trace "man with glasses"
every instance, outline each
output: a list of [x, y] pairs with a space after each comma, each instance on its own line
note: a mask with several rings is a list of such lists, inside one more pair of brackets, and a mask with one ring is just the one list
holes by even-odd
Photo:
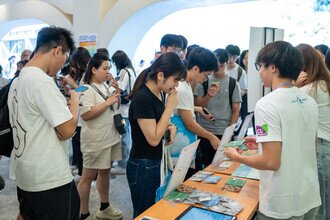
[[[170, 147], [171, 155], [174, 162], [175, 163], [183, 147], [188, 145], [196, 140], [196, 135], [208, 139], [215, 150], [220, 144], [220, 139], [210, 132], [206, 130], [196, 122], [195, 112], [197, 112], [209, 120], [212, 121], [212, 115], [209, 115], [203, 112], [203, 108], [201, 107], [194, 106], [193, 87], [196, 83], [203, 83], [218, 67], [218, 63], [216, 57], [210, 50], [200, 47], [199, 47], [192, 50], [189, 56], [187, 67], [187, 76], [185, 81], [179, 83], [177, 90], [179, 98], [179, 102], [174, 115], [171, 119], [171, 122], [177, 126], [177, 133], [175, 137], [174, 142]], [[195, 171], [189, 170], [188, 176], [192, 175]], [[185, 142], [182, 140], [188, 140]]]
[[[218, 49], [214, 51], [218, 61], [218, 70], [216, 71], [210, 76], [208, 81], [206, 81], [202, 84], [197, 84], [194, 89], [195, 101], [195, 105], [207, 108], [209, 112], [213, 115], [213, 119], [211, 122], [207, 119], [203, 117], [199, 117], [197, 121], [203, 128], [212, 133], [221, 139], [225, 129], [229, 126], [236, 123], [239, 116], [240, 104], [242, 101], [240, 93], [240, 88], [238, 83], [235, 79], [228, 76], [225, 71], [228, 62], [229, 54], [225, 49]], [[201, 137], [198, 138], [201, 139], [198, 149], [198, 153], [197, 156], [200, 156], [200, 159], [196, 161], [196, 168], [201, 169], [211, 164], [216, 151], [213, 147], [208, 139]]]
[[62, 219], [79, 220], [79, 196], [71, 172], [68, 159], [68, 144], [67, 140], [73, 136], [78, 122], [78, 94], [74, 91], [70, 91], [70, 109], [67, 105], [65, 97], [61, 94], [52, 77], [62, 69], [68, 59], [70, 53], [74, 48], [74, 42], [71, 34], [68, 30], [52, 26], [41, 29], [38, 34], [34, 55], [29, 62], [21, 72], [19, 77], [14, 80], [11, 86], [8, 99], [8, 104], [10, 116], [10, 122], [13, 128], [14, 150], [16, 165], [16, 176], [17, 190], [20, 207], [20, 215], [25, 219], [43, 219], [54, 220]]
[[259, 74], [265, 87], [271, 87], [273, 91], [260, 99], [257, 103], [255, 109], [255, 121], [257, 134], [256, 139], [248, 138], [244, 141], [256, 144], [258, 142], [260, 147], [258, 155], [247, 156], [238, 154], [234, 148], [227, 148], [225, 153], [230, 160], [239, 162], [260, 170], [259, 212], [258, 215], [258, 220], [286, 219], [295, 220], [304, 220], [302, 219], [314, 220], [317, 213], [318, 208], [321, 204], [317, 169], [316, 152], [316, 139], [318, 119], [318, 108], [316, 102], [308, 95], [303, 91], [293, 85], [292, 81], [296, 80], [303, 68], [303, 57], [300, 51], [289, 43], [284, 41], [277, 41], [267, 45], [259, 51], [256, 61], [256, 66], [259, 71]]

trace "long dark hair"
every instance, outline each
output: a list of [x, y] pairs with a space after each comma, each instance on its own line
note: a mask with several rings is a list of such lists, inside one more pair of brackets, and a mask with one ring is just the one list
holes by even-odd
[[84, 79], [83, 79], [86, 84], [91, 84], [92, 80], [92, 76], [93, 74], [92, 69], [94, 68], [98, 69], [102, 64], [105, 61], [110, 61], [109, 57], [105, 54], [101, 52], [97, 52], [90, 60], [88, 64], [87, 69], [85, 74]]
[[136, 74], [136, 73], [134, 69], [131, 61], [125, 52], [121, 50], [117, 50], [113, 55], [111, 58], [116, 67], [117, 72], [117, 76], [118, 76], [121, 70], [125, 68], [131, 68], [133, 71], [135, 76]]
[[72, 76], [75, 81], [79, 83], [83, 75], [86, 71], [88, 63], [91, 58], [91, 56], [89, 52], [86, 48], [82, 47], [78, 47], [77, 50], [75, 50], [71, 56], [70, 61], [71, 59], [71, 67], [76, 69], [74, 70], [76, 70]]
[[152, 80], [156, 82], [157, 84], [157, 75], [159, 72], [163, 72], [165, 80], [166, 79], [170, 77], [175, 75], [178, 80], [183, 80], [186, 78], [187, 74], [187, 70], [185, 66], [178, 55], [179, 54], [177, 54], [173, 52], [169, 52], [163, 54], [153, 62], [153, 64], [148, 68], [142, 71], [137, 78], [133, 88], [130, 94], [129, 95], [129, 99], [131, 99], [134, 95], [147, 81]]
[[325, 91], [329, 91], [328, 92], [330, 96], [330, 74], [328, 69], [323, 61], [321, 57], [318, 53], [316, 49], [315, 49], [311, 46], [307, 44], [299, 44], [299, 45], [295, 47], [298, 48], [301, 52], [303, 56], [304, 60], [304, 70], [307, 74], [306, 84], [308, 84], [312, 83], [313, 87], [316, 89], [317, 85], [320, 80], [324, 81], [326, 85], [326, 88], [321, 88]]
[[247, 50], [243, 50], [240, 56], [239, 60], [239, 64], [246, 72], [247, 68], [244, 64], [243, 61], [245, 57], [246, 53], [250, 52]]

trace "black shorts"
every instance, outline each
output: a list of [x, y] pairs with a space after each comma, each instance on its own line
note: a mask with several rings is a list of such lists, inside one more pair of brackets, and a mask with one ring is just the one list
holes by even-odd
[[17, 187], [17, 197], [18, 197], [20, 213], [24, 220], [75, 220], [79, 220], [80, 214], [80, 200], [78, 192], [74, 181], [67, 184], [53, 189], [37, 192], [31, 192], [25, 191]]

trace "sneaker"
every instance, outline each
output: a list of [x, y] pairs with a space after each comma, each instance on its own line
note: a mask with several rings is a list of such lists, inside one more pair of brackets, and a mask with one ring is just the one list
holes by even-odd
[[97, 220], [91, 215], [89, 216], [84, 220]]
[[101, 219], [103, 219], [118, 220], [122, 219], [122, 213], [119, 209], [113, 208], [110, 204], [109, 207], [104, 210], [97, 210], [95, 214], [96, 218]]

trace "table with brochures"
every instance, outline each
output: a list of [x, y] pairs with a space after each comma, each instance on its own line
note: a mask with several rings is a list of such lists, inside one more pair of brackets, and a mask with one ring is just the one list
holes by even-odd
[[[238, 201], [243, 207], [242, 211], [236, 216], [238, 220], [242, 220], [251, 219], [256, 211], [258, 206], [259, 190], [259, 181], [250, 179], [243, 179], [246, 181], [244, 185], [239, 192], [230, 192], [222, 189], [229, 178], [233, 178], [229, 175], [217, 173], [215, 173], [212, 175], [221, 177], [220, 181], [216, 184], [211, 184], [200, 182], [196, 182], [189, 180], [185, 181], [184, 184], [206, 192], [210, 192], [222, 195], [225, 195], [234, 200]], [[171, 220], [176, 218], [187, 209], [189, 208], [189, 205], [172, 201], [168, 201], [164, 199], [162, 199], [140, 215], [134, 219], [139, 220], [143, 219], [143, 217], [148, 217], [145, 219], [166, 220]]]

